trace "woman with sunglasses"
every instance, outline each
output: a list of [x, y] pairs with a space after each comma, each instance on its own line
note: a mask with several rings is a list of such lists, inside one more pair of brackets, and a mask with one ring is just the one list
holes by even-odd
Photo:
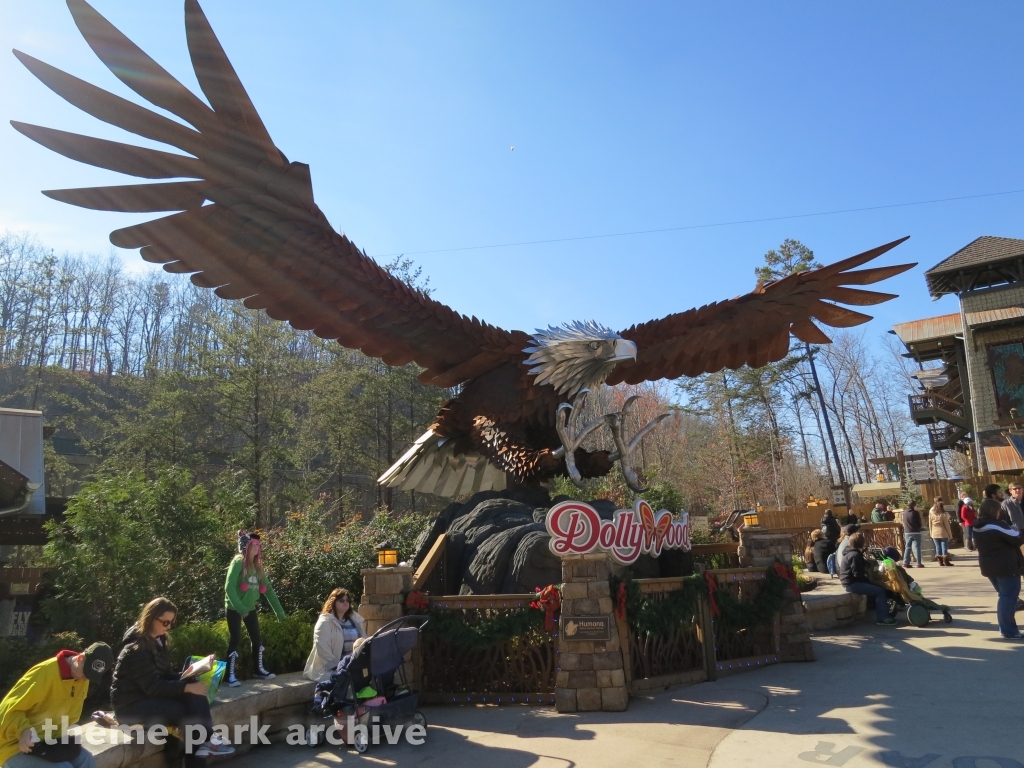
[[344, 656], [352, 653], [354, 644], [358, 638], [366, 636], [365, 621], [352, 607], [350, 595], [346, 589], [338, 588], [332, 591], [325, 602], [314, 628], [313, 637], [313, 647], [305, 665], [304, 677], [319, 682], [327, 682]]
[[[186, 758], [186, 767], [205, 764], [200, 758], [231, 755], [235, 750], [212, 735], [213, 727], [206, 684], [182, 679], [172, 671], [168, 646], [168, 632], [172, 626], [178, 609], [170, 600], [159, 596], [145, 605], [136, 623], [129, 628], [123, 638], [124, 645], [115, 665], [111, 690], [111, 701], [118, 724], [131, 726], [142, 725], [145, 729], [158, 724], [177, 727], [183, 734], [188, 725], [202, 725], [210, 738]], [[179, 740], [168, 738], [167, 749], [172, 752], [181, 748]]]

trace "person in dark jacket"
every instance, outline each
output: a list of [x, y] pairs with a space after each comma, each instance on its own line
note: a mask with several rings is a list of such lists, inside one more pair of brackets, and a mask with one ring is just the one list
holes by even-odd
[[825, 574], [829, 572], [827, 564], [828, 558], [836, 549], [835, 543], [822, 535], [819, 531], [814, 531], [819, 535], [815, 541], [812, 533], [812, 553], [813, 559], [817, 572]]
[[843, 587], [848, 592], [867, 596], [869, 599], [874, 598], [877, 624], [881, 626], [896, 626], [896, 619], [889, 617], [887, 595], [885, 589], [870, 582], [867, 573], [867, 562], [863, 554], [866, 543], [865, 535], [861, 532], [856, 532], [850, 537], [849, 544], [845, 549], [840, 567], [840, 580]]
[[[207, 756], [229, 756], [235, 750], [212, 735], [213, 727], [206, 685], [200, 682], [183, 680], [171, 671], [167, 637], [176, 615], [176, 606], [164, 597], [156, 598], [145, 605], [137, 622], [125, 632], [123, 648], [115, 665], [110, 699], [119, 724], [150, 726], [158, 724], [178, 727], [186, 736], [188, 726], [202, 726], [205, 730], [204, 742], [190, 755], [186, 755], [186, 768], [203, 765]], [[168, 738], [168, 746], [172, 752], [180, 746]]]
[[838, 541], [842, 532], [839, 521], [834, 516], [833, 511], [829, 508], [820, 521], [822, 533], [830, 540], [834, 543]]
[[1006, 639], [1017, 639], [1022, 637], [1015, 620], [1015, 610], [1021, 589], [1021, 575], [1024, 570], [1024, 556], [1021, 552], [1022, 536], [1021, 532], [1014, 530], [1008, 522], [998, 518], [999, 508], [983, 506], [973, 524], [974, 541], [977, 549], [981, 574], [989, 579], [998, 594], [997, 615], [1000, 633]]
[[921, 514], [916, 508], [916, 501], [910, 501], [902, 514], [902, 521], [905, 543], [903, 562], [904, 568], [909, 568], [912, 550], [919, 569], [924, 567], [921, 555], [921, 544], [923, 524]]

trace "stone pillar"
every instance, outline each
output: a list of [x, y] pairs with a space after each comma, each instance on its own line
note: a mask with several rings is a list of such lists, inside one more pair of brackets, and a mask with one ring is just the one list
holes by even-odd
[[405, 594], [411, 590], [414, 569], [409, 566], [397, 566], [380, 568], [362, 569], [364, 591], [357, 611], [366, 621], [367, 634], [371, 635], [388, 622], [404, 615], [404, 606]]
[[758, 526], [752, 527], [745, 527], [740, 530], [740, 544], [738, 550], [739, 563], [741, 567], [766, 568], [774, 562], [780, 562], [788, 566], [792, 564], [793, 547], [791, 534], [774, 532], [769, 529], [765, 529]]
[[[622, 711], [627, 708], [628, 694], [625, 682], [623, 658], [609, 586], [609, 562], [606, 553], [568, 556], [562, 559], [562, 593], [561, 616], [556, 647], [558, 662], [556, 681], [556, 709], [560, 712], [595, 711]], [[572, 640], [567, 637], [565, 617], [592, 617], [607, 621], [610, 632], [609, 639], [604, 641]]]
[[[741, 566], [765, 569], [777, 561], [788, 567], [792, 566], [793, 547], [791, 534], [774, 532], [755, 526], [741, 529], [738, 553]], [[814, 661], [814, 655], [809, 633], [809, 628], [800, 596], [787, 589], [784, 603], [780, 611], [780, 661]]]

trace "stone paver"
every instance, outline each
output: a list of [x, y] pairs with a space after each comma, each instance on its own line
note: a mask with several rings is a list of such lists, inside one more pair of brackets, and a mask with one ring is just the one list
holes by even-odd
[[954, 569], [932, 565], [912, 572], [929, 596], [952, 607], [956, 621], [950, 626], [939, 621], [919, 629], [904, 623], [896, 630], [865, 624], [815, 635], [816, 662], [781, 665], [631, 701], [628, 712], [557, 715], [552, 710], [500, 707], [424, 708], [430, 727], [425, 745], [372, 746], [364, 756], [342, 747], [262, 747], [230, 763], [239, 768], [322, 768], [326, 766], [364, 764], [510, 767], [658, 765], [770, 768], [819, 764], [857, 768], [878, 765], [912, 768], [1024, 768], [1024, 741], [1019, 734], [1024, 644], [1001, 640], [995, 630], [995, 593], [978, 572], [975, 557], [959, 549]]

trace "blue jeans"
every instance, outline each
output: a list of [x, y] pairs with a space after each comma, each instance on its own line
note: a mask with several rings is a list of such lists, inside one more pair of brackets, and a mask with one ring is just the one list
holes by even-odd
[[944, 556], [948, 555], [948, 545], [949, 539], [943, 538], [933, 538], [933, 542], [935, 549], [936, 556]]
[[873, 584], [857, 582], [845, 588], [847, 592], [875, 598], [876, 621], [882, 621], [888, 619], [888, 603], [886, 591], [881, 587]]
[[991, 583], [998, 593], [997, 614], [1000, 633], [1004, 637], [1012, 637], [1017, 636], [1019, 632], [1015, 617], [1015, 609], [1021, 589], [1021, 577], [1018, 575], [1002, 577], [990, 578]]
[[921, 557], [921, 542], [922, 534], [918, 532], [916, 533], [907, 533], [904, 535], [905, 541], [905, 548], [903, 562], [904, 567], [909, 567], [911, 556], [911, 550], [913, 546], [913, 554], [918, 564], [923, 564]]
[[962, 528], [964, 536], [964, 540], [965, 544], [969, 549], [973, 549], [973, 527], [969, 525], [963, 525]]
[[47, 761], [42, 758], [19, 752], [7, 759], [3, 764], [3, 768], [95, 768], [95, 760], [92, 754], [83, 746], [75, 760], [56, 763]]

